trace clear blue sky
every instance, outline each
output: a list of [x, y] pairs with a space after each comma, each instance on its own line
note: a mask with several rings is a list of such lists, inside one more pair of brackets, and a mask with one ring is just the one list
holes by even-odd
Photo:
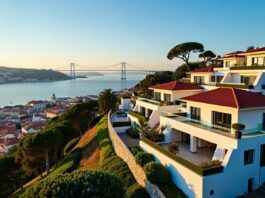
[[93, 66], [114, 64], [123, 60], [135, 65], [156, 69], [162, 68], [171, 69], [180, 64], [178, 60], [170, 61], [166, 59], [167, 52], [178, 43], [189, 41], [195, 41], [203, 43], [206, 49], [212, 49], [217, 55], [236, 50], [244, 50], [248, 45], [265, 46], [265, 0], [188, 0], [182, 1], [170, 0], [80, 0], [9, 0], [0, 2], [0, 65], [26, 67], [38, 67], [53, 68], [65, 65], [71, 62], [75, 62], [81, 65], [89, 65]]

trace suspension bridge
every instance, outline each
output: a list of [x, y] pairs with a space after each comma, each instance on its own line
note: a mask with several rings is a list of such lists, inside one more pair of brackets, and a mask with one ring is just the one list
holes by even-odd
[[156, 72], [162, 72], [162, 70], [150, 70], [146, 69], [143, 67], [136, 66], [128, 63], [126, 62], [121, 62], [116, 64], [103, 66], [94, 67], [81, 65], [75, 63], [71, 63], [62, 67], [56, 69], [57, 71], [64, 72], [69, 72], [69, 74], [72, 79], [76, 79], [76, 72], [93, 72], [97, 71], [106, 72], [120, 72], [121, 74], [121, 80], [126, 80], [127, 72], [144, 72], [146, 75], [155, 73]]

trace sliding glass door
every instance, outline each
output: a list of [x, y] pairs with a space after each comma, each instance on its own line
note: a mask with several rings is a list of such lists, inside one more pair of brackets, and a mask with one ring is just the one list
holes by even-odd
[[231, 130], [231, 118], [232, 120], [231, 114], [224, 113], [220, 112], [213, 111], [212, 122], [213, 126], [217, 128], [222, 128], [223, 130], [227, 130], [227, 131]]
[[196, 107], [190, 107], [190, 111], [191, 119], [199, 121], [201, 121], [201, 109]]

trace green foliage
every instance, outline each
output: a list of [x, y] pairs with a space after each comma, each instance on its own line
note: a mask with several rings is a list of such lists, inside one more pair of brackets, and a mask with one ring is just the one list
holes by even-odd
[[212, 60], [212, 59], [216, 57], [216, 54], [214, 53], [210, 50], [205, 50], [207, 51], [203, 51], [203, 52], [199, 54], [199, 58], [203, 58], [204, 63], [206, 64]]
[[191, 68], [189, 67], [189, 63], [190, 53], [193, 52], [193, 53], [202, 52], [204, 51], [204, 47], [201, 43], [193, 42], [185, 42], [187, 43], [182, 43], [177, 45], [171, 49], [168, 53], [167, 57], [170, 61], [171, 60], [174, 58], [178, 58], [182, 60], [186, 63], [188, 69], [190, 72]]
[[240, 131], [245, 129], [245, 125], [240, 123], [233, 123], [232, 126], [233, 129], [237, 131]]
[[166, 83], [172, 81], [173, 79], [173, 72], [169, 71], [165, 71], [167, 72], [157, 72], [154, 74], [146, 76], [146, 78], [140, 81], [135, 87], [138, 91], [139, 94], [144, 97], [151, 98], [152, 96], [152, 91], [148, 89], [151, 86], [158, 84]]
[[137, 164], [141, 166], [145, 166], [146, 164], [150, 162], [154, 162], [154, 159], [152, 155], [153, 154], [141, 152], [137, 152], [139, 153], [135, 156], [136, 162]]
[[170, 175], [167, 169], [161, 163], [153, 162], [149, 162], [149, 163], [145, 165], [144, 169], [147, 177], [149, 181], [160, 186], [161, 185], [165, 185], [170, 183], [171, 179]]
[[131, 126], [131, 122], [129, 121], [123, 121], [121, 122], [113, 122], [113, 127], [118, 127]]
[[129, 147], [130, 151], [134, 154], [132, 155], [136, 155], [140, 152], [142, 152], [142, 149], [139, 147], [141, 146], [135, 145]]
[[154, 142], [162, 142], [164, 139], [164, 134], [159, 132], [160, 131], [152, 130], [146, 133], [144, 133], [144, 137], [148, 138], [149, 139]]
[[[176, 80], [180, 80], [179, 79], [187, 77], [187, 72], [189, 72], [188, 68], [186, 64], [184, 64], [178, 67], [173, 75], [175, 77], [172, 77]], [[203, 65], [198, 62], [190, 62], [189, 65], [190, 70], [193, 70], [205, 67], [205, 65]]]
[[110, 110], [114, 111], [116, 109], [118, 100], [117, 95], [110, 89], [106, 89], [100, 93], [98, 99], [99, 109], [102, 114], [107, 114]]
[[135, 183], [135, 184], [129, 187], [126, 194], [126, 198], [148, 198], [150, 197], [148, 193], [145, 188], [144, 188], [137, 183]]
[[77, 168], [82, 157], [82, 152], [84, 151], [80, 148], [76, 148], [75, 150], [71, 151], [72, 152], [68, 155], [58, 163], [58, 167], [52, 172], [51, 173], [49, 176], [53, 175], [58, 174], [68, 173], [71, 172]]
[[146, 117], [140, 113], [136, 111], [129, 110], [128, 113], [130, 115], [131, 115], [139, 120], [146, 120]]
[[7, 197], [13, 192], [20, 186], [20, 183], [19, 178], [21, 178], [21, 170], [19, 164], [16, 163], [14, 155], [10, 155], [6, 154], [0, 157], [0, 197]]
[[109, 135], [107, 124], [108, 120], [106, 114], [100, 121], [98, 124], [98, 129], [97, 138], [99, 143], [100, 151], [100, 168], [104, 171], [112, 174], [118, 177], [122, 180], [126, 187], [128, 187], [132, 185], [136, 182], [126, 163], [120, 158], [117, 156], [112, 146], [111, 141]]
[[127, 129], [126, 132], [129, 136], [136, 139], [139, 138], [139, 132], [135, 129], [131, 127], [132, 128]]
[[173, 160], [174, 160], [191, 170], [202, 176], [205, 176], [222, 172], [223, 171], [223, 167], [221, 166], [213, 167], [204, 169], [199, 166], [198, 166], [183, 158], [170, 152], [166, 150], [162, 147], [154, 142], [144, 137], [142, 137], [142, 141], [149, 145], [150, 146], [154, 148], [163, 154], [167, 156]]
[[168, 148], [169, 151], [175, 154], [178, 154], [179, 152], [179, 145], [177, 143], [173, 142], [171, 143], [169, 143]]
[[55, 176], [47, 178], [41, 181], [34, 186], [26, 190], [26, 192], [22, 194], [21, 198], [26, 197], [24, 198], [59, 197], [63, 198], [72, 197], [80, 198], [87, 197], [95, 197], [110, 198], [115, 197], [120, 198], [124, 197], [125, 191], [122, 181], [118, 178], [110, 174], [98, 171], [94, 171], [90, 170], [91, 171], [76, 171], [72, 173], [55, 175]]
[[75, 138], [74, 138], [68, 142], [64, 148], [64, 154], [66, 154], [73, 149], [75, 145], [79, 142], [80, 138], [81, 137], [77, 137]]
[[187, 197], [183, 192], [183, 191], [178, 188], [173, 182], [169, 182], [171, 183], [164, 185], [160, 185], [159, 187], [160, 189], [166, 197], [167, 198], [187, 198]]

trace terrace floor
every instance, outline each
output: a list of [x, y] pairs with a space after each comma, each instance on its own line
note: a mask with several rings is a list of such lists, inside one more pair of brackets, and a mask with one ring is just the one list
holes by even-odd
[[125, 144], [128, 148], [129, 147], [135, 145], [139, 145], [139, 141], [141, 140], [130, 137], [127, 133], [118, 133], [118, 135]]
[[[198, 165], [202, 163], [203, 162], [208, 161], [212, 161], [212, 158], [214, 154], [214, 150], [210, 150], [212, 149], [206, 147], [204, 148], [197, 147], [197, 152], [194, 153], [190, 152], [189, 144], [184, 142], [176, 142], [179, 146], [179, 153], [178, 155], [183, 158], [193, 163], [194, 164]], [[161, 146], [167, 150], [168, 150], [168, 143], [162, 143]]]

